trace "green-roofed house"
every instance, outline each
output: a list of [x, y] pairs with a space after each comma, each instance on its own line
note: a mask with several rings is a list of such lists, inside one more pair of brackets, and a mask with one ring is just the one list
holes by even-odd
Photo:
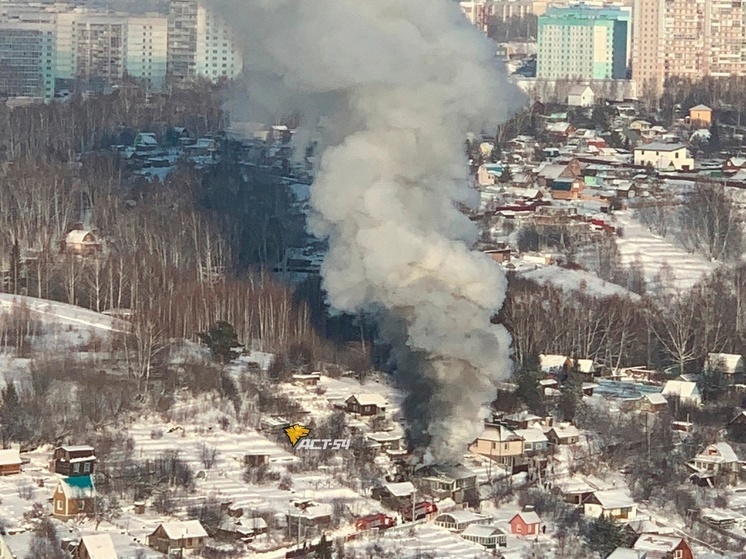
[[96, 494], [92, 476], [76, 476], [72, 477], [62, 476], [58, 476], [58, 484], [53, 497], [53, 514], [55, 517], [63, 520], [82, 515], [87, 516], [93, 516], [95, 509], [94, 499]]

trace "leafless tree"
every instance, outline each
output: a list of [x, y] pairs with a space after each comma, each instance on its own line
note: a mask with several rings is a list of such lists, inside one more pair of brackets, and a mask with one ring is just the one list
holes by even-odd
[[200, 460], [205, 469], [210, 470], [215, 464], [219, 453], [216, 447], [213, 447], [203, 443], [204, 444], [199, 445], [198, 451]]

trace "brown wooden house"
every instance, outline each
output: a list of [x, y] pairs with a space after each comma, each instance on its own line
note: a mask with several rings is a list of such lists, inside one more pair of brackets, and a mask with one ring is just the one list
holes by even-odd
[[0, 476], [20, 474], [22, 461], [18, 451], [13, 449], [9, 449], [5, 450], [0, 450]]
[[182, 521], [166, 522], [159, 525], [153, 533], [147, 537], [148, 546], [164, 554], [168, 554], [173, 550], [185, 550], [200, 549], [204, 547], [208, 535], [204, 528], [198, 520], [191, 520], [187, 521]]
[[356, 414], [363, 416], [374, 416], [379, 414], [385, 412], [387, 406], [387, 402], [381, 395], [373, 393], [367, 394], [353, 394], [345, 400], [346, 409], [349, 413]]
[[92, 475], [94, 471], [96, 459], [94, 448], [86, 445], [78, 446], [63, 446], [56, 448], [53, 454], [50, 470], [55, 473], [66, 476], [85, 476]]
[[53, 496], [53, 515], [58, 518], [63, 519], [68, 519], [79, 515], [92, 516], [95, 512], [95, 489], [91, 475], [70, 477], [62, 476], [58, 476], [58, 484]]
[[102, 244], [93, 232], [89, 230], [84, 230], [74, 229], [67, 234], [62, 244], [62, 248], [65, 253], [83, 256], [92, 256], [101, 250]]

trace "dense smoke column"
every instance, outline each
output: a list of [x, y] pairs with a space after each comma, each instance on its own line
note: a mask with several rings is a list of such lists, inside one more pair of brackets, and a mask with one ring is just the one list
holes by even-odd
[[[523, 100], [497, 67], [488, 41], [469, 25], [452, 0], [376, 0], [362, 3], [348, 0], [212, 0], [235, 25], [244, 43], [247, 91], [244, 109], [256, 119], [298, 110], [308, 135], [322, 122], [321, 150], [311, 200], [314, 213], [310, 221], [311, 232], [329, 240], [330, 248], [321, 271], [331, 304], [339, 310], [352, 312], [383, 307], [389, 317], [405, 327], [389, 340], [399, 347], [406, 382], [411, 388], [410, 409], [427, 409], [428, 460], [456, 461], [479, 432], [495, 392], [495, 383], [509, 374], [509, 337], [503, 326], [490, 324], [490, 317], [502, 306], [507, 283], [501, 269], [486, 256], [469, 250], [478, 236], [476, 227], [457, 207], [476, 203], [476, 193], [469, 185], [463, 144], [468, 131], [482, 129], [486, 119], [496, 123]], [[421, 395], [415, 386], [430, 388]]]

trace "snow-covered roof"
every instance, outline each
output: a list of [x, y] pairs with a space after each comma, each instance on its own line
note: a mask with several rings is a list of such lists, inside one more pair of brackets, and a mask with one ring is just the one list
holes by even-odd
[[627, 548], [618, 548], [612, 552], [613, 553], [606, 558], [608, 559], [642, 559], [644, 556], [644, 551]]
[[657, 534], [642, 534], [634, 543], [634, 549], [646, 551], [652, 551], [671, 552], [680, 544], [682, 538], [673, 536], [669, 536]]
[[288, 510], [288, 516], [301, 516], [312, 519], [321, 518], [332, 515], [332, 507], [330, 504], [318, 503], [312, 503], [304, 508], [292, 507]]
[[641, 145], [635, 148], [635, 151], [661, 151], [665, 152], [676, 151], [687, 148], [684, 144], [677, 143], [673, 143], [651, 142], [653, 143], [645, 144]]
[[256, 530], [261, 529], [265, 529], [268, 527], [267, 523], [264, 518], [260, 517], [256, 517], [252, 518], [241, 518], [239, 523], [243, 526]]
[[642, 396], [649, 401], [649, 403], [653, 405], [662, 405], [667, 403], [667, 401], [663, 395], [659, 393], [646, 393]]
[[87, 445], [66, 445], [59, 448], [67, 452], [71, 453], [78, 452], [94, 452], [94, 447]]
[[568, 356], [558, 355], [546, 355], [542, 354], [540, 357], [540, 365], [543, 370], [549, 370], [563, 367], [568, 360]]
[[591, 359], [577, 359], [578, 370], [582, 373], [593, 373], [595, 370], [595, 362]]
[[492, 525], [472, 524], [461, 533], [462, 538], [463, 536], [487, 538], [497, 534], [503, 534], [505, 533], [503, 529], [497, 526]]
[[8, 449], [6, 450], [0, 450], [0, 466], [19, 465], [23, 463], [21, 459], [18, 451], [13, 449]]
[[555, 425], [551, 428], [559, 438], [579, 437], [580, 433], [579, 430], [574, 425], [570, 424], [565, 424], [562, 423]]
[[709, 353], [707, 359], [707, 368], [717, 369], [726, 374], [734, 374], [743, 370], [744, 366], [742, 356], [738, 354], [716, 353]]
[[697, 455], [697, 459], [706, 459], [710, 461], [722, 463], [733, 463], [739, 461], [738, 457], [732, 447], [727, 443], [722, 442], [708, 445], [703, 452]]
[[567, 131], [570, 127], [570, 123], [566, 122], [556, 122], [547, 124], [546, 129], [549, 132], [563, 133]]
[[383, 485], [393, 496], [398, 497], [405, 497], [410, 495], [415, 491], [414, 485], [410, 482], [401, 482], [397, 483], [387, 483]]
[[[590, 86], [588, 85], [579, 84], [579, 85], [572, 86], [569, 91], [569, 95], [581, 95], [587, 90], [585, 89], [590, 89]], [[592, 88], [591, 91], [592, 93]]]
[[497, 442], [505, 442], [513, 440], [519, 440], [519, 437], [511, 430], [501, 425], [491, 426], [485, 428], [478, 438], [482, 440]]
[[[84, 242], [86, 236], [93, 233], [89, 230], [73, 230], [66, 235], [65, 242], [69, 244], [79, 244]], [[94, 240], [95, 242], [95, 235]]]
[[353, 398], [357, 401], [359, 405], [364, 406], [374, 405], [378, 407], [384, 407], [388, 404], [385, 399], [382, 395], [375, 393], [361, 393], [359, 394], [353, 394], [347, 399], [349, 400]]
[[634, 502], [630, 496], [620, 490], [607, 490], [603, 491], [596, 491], [593, 495], [598, 501], [604, 509], [616, 509], [634, 506]]
[[197, 520], [191, 520], [187, 521], [179, 521], [165, 522], [161, 524], [167, 536], [171, 540], [180, 540], [186, 538], [207, 537], [207, 533], [201, 523]]
[[82, 536], [81, 544], [84, 545], [90, 559], [119, 559], [112, 540], [110, 534], [98, 534], [94, 535]]
[[74, 477], [58, 476], [59, 484], [64, 494], [67, 499], [78, 499], [93, 498], [95, 495], [95, 488], [93, 482], [92, 476], [88, 475], [86, 476], [76, 476]]
[[733, 156], [735, 157], [730, 157], [728, 161], [734, 166], [738, 167], [742, 167], [746, 165], [746, 157], [741, 157]]
[[511, 521], [517, 517], [521, 519], [526, 524], [540, 524], [542, 521], [538, 514], [534, 511], [523, 511], [515, 515], [511, 520]]
[[480, 514], [467, 510], [453, 510], [440, 515], [434, 520], [437, 522], [449, 522], [444, 517], [448, 516], [452, 517], [454, 523], [459, 524], [463, 524], [469, 522], [477, 522], [491, 519], [492, 517]]
[[527, 429], [518, 429], [514, 431], [515, 435], [519, 436], [526, 442], [532, 443], [543, 442], [547, 442], [548, 440], [544, 433], [540, 429], [531, 428]]
[[695, 382], [673, 380], [669, 380], [665, 385], [662, 392], [662, 396], [677, 396], [681, 398], [695, 398], [699, 396], [699, 391]]

